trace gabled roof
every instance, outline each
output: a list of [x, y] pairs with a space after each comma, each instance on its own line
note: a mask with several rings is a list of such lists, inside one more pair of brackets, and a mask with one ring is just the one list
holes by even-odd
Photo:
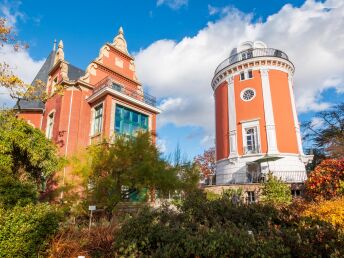
[[[36, 75], [31, 84], [32, 85], [34, 85], [37, 80], [39, 80], [45, 83], [48, 81], [49, 73], [54, 64], [54, 62], [56, 51], [52, 50], [48, 56], [46, 60]], [[42, 101], [38, 100], [27, 101], [25, 100], [21, 100], [19, 101], [20, 109], [23, 110], [31, 110], [44, 109], [44, 104]], [[76, 80], [78, 79], [86, 73], [81, 69], [74, 66], [75, 65], [68, 64], [68, 78], [71, 80]], [[17, 104], [14, 108], [14, 109], [18, 109], [18, 108]]]

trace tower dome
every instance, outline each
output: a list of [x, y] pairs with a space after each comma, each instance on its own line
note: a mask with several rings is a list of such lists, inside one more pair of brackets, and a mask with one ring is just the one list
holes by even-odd
[[214, 91], [215, 104], [216, 142], [216, 184], [247, 183], [257, 182], [264, 179], [269, 171], [286, 182], [303, 182], [306, 178], [305, 164], [308, 160], [308, 156], [303, 153], [298, 120], [294, 102], [293, 83], [294, 65], [283, 51], [267, 47], [263, 41], [246, 41], [230, 52], [230, 56], [226, 59], [216, 68], [212, 82], [212, 87]]

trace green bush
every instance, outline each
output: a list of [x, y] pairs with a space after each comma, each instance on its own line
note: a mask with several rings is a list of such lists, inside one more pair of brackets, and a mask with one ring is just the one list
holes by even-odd
[[229, 197], [225, 195], [216, 200], [207, 200], [206, 195], [201, 192], [197, 192], [188, 195], [178, 211], [171, 210], [167, 207], [157, 210], [145, 209], [137, 216], [127, 221], [116, 236], [114, 246], [117, 255], [139, 257], [143, 256], [156, 257], [282, 257], [336, 257], [344, 255], [344, 239], [340, 232], [329, 224], [301, 217], [290, 209], [278, 209], [273, 206], [263, 204], [245, 205], [233, 205]]
[[277, 178], [271, 173], [270, 174], [269, 172], [267, 181], [264, 184], [263, 182], [261, 201], [265, 203], [268, 203], [274, 205], [283, 205], [290, 204], [292, 201], [292, 197], [290, 188], [286, 183], [281, 180]]
[[37, 201], [37, 191], [33, 184], [20, 182], [20, 181], [8, 176], [0, 177], [0, 206], [6, 209], [10, 208], [17, 205], [24, 206], [30, 203], [33, 203]]
[[44, 251], [48, 244], [51, 236], [55, 233], [58, 228], [59, 222], [62, 218], [61, 214], [48, 204], [30, 204], [24, 207], [17, 206], [12, 209], [7, 210], [1, 209], [0, 212], [0, 257], [37, 257], [38, 253]]

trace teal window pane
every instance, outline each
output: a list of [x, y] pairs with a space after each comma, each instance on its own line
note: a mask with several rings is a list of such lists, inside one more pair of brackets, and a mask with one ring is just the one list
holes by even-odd
[[100, 105], [96, 107], [94, 111], [94, 122], [93, 133], [96, 134], [100, 133], [102, 129], [102, 119], [103, 109], [103, 105]]
[[130, 124], [129, 123], [125, 123], [124, 121], [123, 126], [122, 133], [127, 135], [131, 135]]
[[124, 121], [129, 122], [130, 122], [130, 114], [131, 112], [129, 110], [125, 109], [123, 109], [123, 117]]
[[139, 123], [139, 113], [135, 112], [133, 112], [132, 115], [132, 121], [135, 123]]
[[125, 107], [118, 105], [116, 105], [115, 118], [115, 129], [116, 133], [120, 134], [129, 135], [134, 135], [137, 131], [142, 130], [146, 131], [148, 128], [148, 116], [135, 111]]
[[142, 117], [141, 115], [141, 124], [142, 128], [147, 129], [148, 127], [148, 117], [143, 115]]

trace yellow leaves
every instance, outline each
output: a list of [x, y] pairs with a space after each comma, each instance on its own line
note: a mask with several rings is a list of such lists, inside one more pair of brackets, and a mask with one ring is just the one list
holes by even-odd
[[339, 198], [330, 200], [325, 200], [315, 203], [315, 202], [311, 204], [304, 210], [303, 215], [325, 221], [332, 224], [332, 225], [337, 226], [344, 230], [344, 197]]
[[18, 100], [22, 99], [29, 101], [41, 101], [44, 103], [49, 99], [56, 95], [62, 95], [64, 89], [64, 85], [54, 85], [54, 92], [47, 92], [46, 88], [46, 84], [40, 80], [36, 80], [33, 85], [24, 83], [20, 78], [12, 73], [11, 68], [8, 64], [4, 63], [0, 63], [0, 87], [3, 87], [9, 90], [9, 93], [12, 98]]

